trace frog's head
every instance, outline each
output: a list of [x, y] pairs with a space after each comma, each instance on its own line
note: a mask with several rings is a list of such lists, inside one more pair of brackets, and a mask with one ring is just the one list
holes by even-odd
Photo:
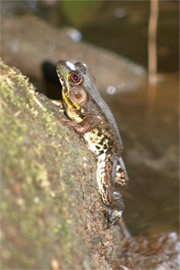
[[[62, 87], [62, 93], [63, 101], [67, 110], [71, 112], [71, 116], [74, 113], [73, 117], [70, 118], [75, 118], [75, 114], [77, 114], [77, 117], [81, 117], [79, 116], [84, 114], [84, 107], [86, 104], [88, 100], [87, 92], [85, 91], [84, 82], [86, 74], [86, 65], [82, 63], [78, 62], [74, 64], [68, 61], [60, 60], [59, 62], [58, 60], [56, 67], [57, 73], [61, 83]], [[83, 118], [82, 116], [81, 119]]]

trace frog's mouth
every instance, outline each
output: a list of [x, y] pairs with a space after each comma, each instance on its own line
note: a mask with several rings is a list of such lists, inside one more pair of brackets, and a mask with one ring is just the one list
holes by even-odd
[[67, 84], [68, 80], [69, 72], [65, 66], [65, 65], [64, 61], [60, 60], [61, 61], [57, 62], [56, 68], [57, 74], [61, 83], [62, 87], [62, 89], [64, 92], [68, 92], [68, 88], [69, 88]]
[[68, 93], [69, 92], [69, 88], [66, 83], [65, 79], [59, 76], [60, 81], [62, 86], [62, 90], [64, 93]]

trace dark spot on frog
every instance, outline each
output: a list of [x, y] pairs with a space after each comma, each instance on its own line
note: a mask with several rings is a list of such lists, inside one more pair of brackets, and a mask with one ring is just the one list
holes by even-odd
[[99, 142], [98, 140], [98, 144], [100, 145], [103, 145], [103, 140], [102, 138]]

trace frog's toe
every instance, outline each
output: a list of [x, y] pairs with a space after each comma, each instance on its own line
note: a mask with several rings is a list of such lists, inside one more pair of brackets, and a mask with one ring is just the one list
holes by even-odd
[[114, 225], [118, 223], [119, 223], [120, 218], [122, 217], [123, 211], [122, 210], [120, 211], [116, 210], [112, 210], [110, 216], [109, 215], [109, 220], [112, 225]]

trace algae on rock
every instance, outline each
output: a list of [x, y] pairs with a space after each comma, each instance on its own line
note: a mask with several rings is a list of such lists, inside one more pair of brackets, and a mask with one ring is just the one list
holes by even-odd
[[[14, 68], [10, 68], [1, 62], [0, 67], [1, 123], [0, 143], [1, 147], [1, 208], [3, 245], [1, 259], [3, 269], [46, 269], [55, 267], [65, 269], [71, 269], [75, 264], [78, 268], [84, 259], [84, 252], [86, 256], [86, 262], [89, 255], [88, 246], [89, 237], [86, 231], [99, 226], [91, 219], [95, 218], [103, 219], [100, 211], [92, 215], [90, 211], [100, 204], [94, 174], [95, 161], [84, 145], [79, 136], [61, 122], [63, 115], [58, 105], [49, 100], [45, 96], [37, 94], [27, 78]], [[87, 230], [87, 222], [89, 227]]]
[[109, 228], [104, 225], [103, 207], [98, 193], [95, 174], [96, 164], [94, 158], [85, 145], [81, 137], [64, 124], [62, 120], [64, 116], [60, 110], [61, 106], [42, 95], [37, 94], [27, 78], [14, 68], [10, 68], [0, 61], [0, 136], [1, 158], [1, 240], [1, 269], [51, 269], [55, 270], [78, 269], [98, 269], [102, 270], [117, 269], [134, 269], [138, 270], [145, 269], [178, 269], [178, 241], [176, 233], [162, 233], [153, 238], [153, 235], [136, 237], [122, 240], [122, 236], [116, 226]]

